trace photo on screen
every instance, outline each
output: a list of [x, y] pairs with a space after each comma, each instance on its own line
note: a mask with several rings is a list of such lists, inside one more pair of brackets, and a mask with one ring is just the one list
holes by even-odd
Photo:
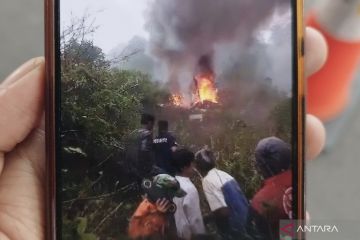
[[278, 239], [279, 220], [292, 219], [292, 114], [294, 90], [293, 3], [288, 0], [235, 0], [217, 1], [195, 0], [60, 0], [60, 85], [61, 89], [60, 130], [60, 211], [61, 239], [97, 240], [188, 239]]

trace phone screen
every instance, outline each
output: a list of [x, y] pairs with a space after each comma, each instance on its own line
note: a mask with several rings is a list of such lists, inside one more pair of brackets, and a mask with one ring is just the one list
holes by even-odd
[[114, 239], [279, 239], [279, 221], [297, 218], [298, 145], [298, 87], [296, 1], [284, 0], [232, 0], [218, 1], [196, 0], [58, 0], [57, 74], [56, 122], [57, 126], [56, 178], [57, 186], [57, 227], [59, 239], [107, 240]]

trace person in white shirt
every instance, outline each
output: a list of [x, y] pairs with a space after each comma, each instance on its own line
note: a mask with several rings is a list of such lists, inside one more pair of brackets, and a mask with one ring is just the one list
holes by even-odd
[[202, 235], [206, 233], [200, 206], [200, 201], [198, 192], [195, 186], [191, 181], [190, 178], [194, 173], [193, 168], [194, 154], [190, 151], [186, 149], [179, 149], [174, 152], [173, 157], [173, 163], [176, 170], [176, 178], [180, 184], [181, 189], [182, 189], [187, 193], [185, 197], [179, 198], [175, 198], [173, 200], [177, 207], [175, 214], [175, 219], [178, 236], [179, 238], [188, 240], [200, 235]]
[[244, 235], [246, 226], [248, 221], [249, 209], [249, 202], [242, 191], [237, 181], [227, 173], [216, 168], [215, 157], [213, 153], [206, 148], [205, 148], [195, 154], [195, 166], [203, 178], [202, 183], [203, 189], [214, 219], [219, 230], [224, 239], [238, 239]]

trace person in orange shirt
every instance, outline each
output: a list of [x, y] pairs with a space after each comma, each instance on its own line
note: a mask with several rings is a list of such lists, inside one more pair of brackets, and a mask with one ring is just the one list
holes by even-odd
[[146, 194], [143, 200], [137, 208], [130, 221], [129, 225], [128, 234], [131, 239], [140, 240], [148, 239], [165, 240], [170, 240], [177, 239], [177, 233], [174, 218], [174, 214], [176, 210], [176, 206], [172, 201], [174, 197], [183, 198], [186, 194], [186, 192], [180, 188], [179, 182], [173, 177], [167, 174], [158, 174], [152, 181], [148, 180], [144, 180], [143, 187]]
[[154, 204], [150, 202], [146, 197], [140, 204], [131, 219], [128, 232], [130, 238], [135, 239], [143, 239], [147, 237], [157, 239], [161, 239], [161, 237], [165, 236], [165, 232], [167, 224], [166, 213], [169, 207], [169, 202], [165, 199], [160, 199]]

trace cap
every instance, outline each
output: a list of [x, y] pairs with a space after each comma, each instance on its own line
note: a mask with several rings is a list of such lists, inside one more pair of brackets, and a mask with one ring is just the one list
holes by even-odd
[[280, 173], [284, 171], [289, 169], [291, 164], [291, 146], [287, 143], [280, 139], [276, 137], [270, 137], [261, 140], [258, 144], [255, 151], [255, 158], [257, 166], [261, 169], [264, 174], [268, 176], [272, 176]]
[[170, 195], [172, 195], [180, 198], [185, 196], [186, 194], [186, 192], [181, 188], [179, 183], [176, 179], [176, 178], [167, 174], [160, 174], [156, 176], [155, 176], [153, 180], [153, 185], [161, 189], [168, 191]]
[[142, 183], [142, 187], [147, 195], [148, 199], [152, 202], [155, 203], [157, 200], [162, 199], [166, 199], [172, 202], [173, 198], [176, 197], [181, 198], [185, 196], [186, 192], [182, 189], [181, 188], [179, 182], [173, 177], [167, 174], [159, 174], [154, 177], [153, 180], [145, 179], [144, 179]]

